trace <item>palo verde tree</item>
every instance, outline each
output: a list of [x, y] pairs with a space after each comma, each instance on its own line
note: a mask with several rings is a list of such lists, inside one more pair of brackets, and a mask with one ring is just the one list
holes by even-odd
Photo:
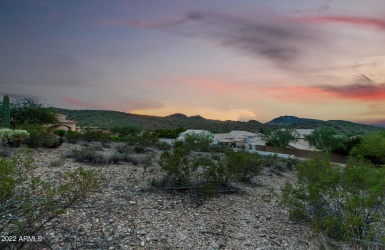
[[30, 98], [20, 99], [12, 102], [10, 107], [11, 111], [12, 117], [16, 125], [35, 124], [35, 125], [52, 124], [58, 122], [57, 114], [54, 109], [55, 108], [50, 107], [46, 107], [42, 104], [35, 100]]
[[329, 236], [338, 240], [364, 242], [371, 243], [375, 246], [385, 246], [385, 234], [383, 226], [384, 220], [385, 192], [385, 168], [375, 168], [372, 164], [367, 161], [359, 160], [351, 158], [344, 167], [330, 163], [327, 154], [316, 155], [312, 158], [301, 162], [297, 167], [297, 176], [298, 182], [295, 184], [287, 182], [282, 189], [282, 204], [288, 206], [289, 218], [296, 221], [306, 221], [311, 223], [312, 227], [317, 230], [322, 230]]
[[362, 157], [371, 161], [372, 163], [377, 164], [385, 164], [385, 130], [380, 130], [382, 131], [378, 131], [367, 134], [361, 137], [361, 142], [357, 146], [353, 148], [352, 153], [353, 155], [358, 157]]
[[38, 238], [41, 233], [45, 231], [47, 223], [53, 220], [65, 212], [73, 205], [89, 199], [91, 194], [101, 189], [105, 184], [105, 176], [97, 171], [80, 167], [73, 171], [65, 173], [60, 183], [44, 180], [33, 171], [36, 167], [33, 163], [32, 152], [28, 149], [16, 150], [11, 158], [0, 157], [0, 235], [6, 239], [17, 239], [14, 241], [8, 240], [0, 241], [0, 249], [43, 249], [42, 245], [38, 246], [39, 242], [30, 243], [26, 241], [18, 241], [18, 236], [34, 236]]
[[321, 150], [324, 152], [330, 152], [335, 149], [339, 146], [341, 142], [341, 138], [338, 136], [337, 131], [332, 128], [331, 128], [323, 126], [316, 128], [311, 134], [307, 135], [305, 135], [305, 139], [309, 142], [309, 144], [317, 149]]
[[295, 129], [291, 128], [284, 128], [286, 129], [281, 129], [271, 130], [266, 133], [266, 145], [271, 146], [278, 147], [282, 149], [288, 146], [290, 142], [294, 142], [298, 140], [299, 135], [297, 131]]

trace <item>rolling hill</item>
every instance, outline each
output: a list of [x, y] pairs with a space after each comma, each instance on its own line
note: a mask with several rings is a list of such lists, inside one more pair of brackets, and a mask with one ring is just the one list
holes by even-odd
[[327, 126], [335, 129], [341, 133], [354, 135], [361, 134], [381, 129], [383, 128], [340, 120], [335, 120], [325, 121], [313, 119], [294, 117], [296, 116], [282, 116], [274, 119], [264, 124], [255, 120], [251, 120], [246, 122], [229, 120], [225, 121], [207, 119], [198, 115], [190, 117], [180, 113], [174, 114], [164, 117], [134, 114], [116, 111], [96, 110], [80, 110], [56, 109], [59, 113], [67, 115], [67, 119], [78, 121], [79, 126], [88, 127], [98, 127], [107, 129], [115, 125], [120, 125], [128, 123], [132, 123], [140, 125], [143, 129], [152, 129], [163, 128], [174, 129], [182, 127], [188, 129], [201, 129], [208, 130], [215, 133], [221, 133], [228, 132], [232, 130], [244, 130], [252, 132], [258, 132], [262, 128], [267, 129], [288, 126], [296, 128], [316, 128], [320, 126]]

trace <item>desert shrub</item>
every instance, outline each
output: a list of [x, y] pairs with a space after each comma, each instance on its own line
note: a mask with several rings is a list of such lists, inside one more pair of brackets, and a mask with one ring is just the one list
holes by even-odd
[[213, 142], [213, 136], [210, 134], [201, 134], [189, 133], [191, 134], [186, 134], [184, 137], [184, 147], [185, 147], [190, 150], [200, 151], [204, 152], [208, 152], [212, 148]]
[[174, 147], [172, 151], [166, 151], [161, 154], [159, 164], [166, 175], [162, 181], [162, 185], [166, 185], [169, 189], [184, 190], [192, 190], [202, 196], [209, 196], [226, 192], [234, 192], [235, 189], [230, 185], [231, 181], [235, 179], [245, 179], [249, 177], [249, 175], [256, 174], [258, 168], [256, 164], [258, 156], [246, 154], [233, 154], [226, 157], [215, 160], [211, 159], [208, 155], [203, 153], [197, 154], [190, 154], [189, 147], [183, 146], [177, 146], [179, 147]]
[[145, 148], [143, 146], [139, 145], [138, 145], [134, 147], [134, 152], [137, 153], [145, 153]]
[[226, 160], [226, 166], [229, 172], [234, 175], [234, 178], [238, 180], [243, 181], [249, 182], [256, 175], [260, 172], [262, 168], [260, 166], [259, 158], [258, 154], [254, 154], [242, 151], [237, 152], [231, 151], [227, 153]]
[[155, 133], [151, 131], [147, 131], [147, 130], [139, 134], [133, 135], [127, 137], [127, 141], [128, 141], [130, 145], [138, 145], [142, 147], [147, 147], [156, 145], [156, 144], [158, 141], [158, 135]]
[[186, 153], [183, 149], [175, 147], [173, 151], [166, 151], [162, 153], [160, 157], [159, 164], [162, 169], [171, 180], [173, 186], [185, 186], [190, 184], [190, 173], [194, 171], [190, 166], [191, 162]]
[[149, 157], [150, 156], [142, 155], [126, 155], [126, 157], [124, 159], [125, 162], [129, 162], [133, 163], [133, 165], [145, 164], [147, 160]]
[[360, 160], [351, 159], [345, 167], [331, 164], [328, 160], [327, 155], [321, 156], [316, 155], [311, 159], [303, 162], [297, 166], [297, 173], [298, 183], [295, 185], [288, 183], [282, 188], [282, 203], [288, 207], [290, 218], [294, 220], [302, 220], [309, 221], [313, 227], [318, 230], [323, 230], [331, 237], [342, 240], [348, 240], [355, 239], [369, 241], [382, 244], [385, 243], [385, 238], [384, 231], [375, 227], [376, 224], [384, 222], [385, 194], [385, 168], [374, 168], [370, 163]]
[[64, 138], [65, 138], [67, 142], [72, 143], [76, 143], [79, 138], [79, 133], [76, 131], [69, 130], [65, 132]]
[[104, 149], [102, 143], [98, 142], [95, 142], [89, 145], [89, 146], [91, 150], [96, 151], [103, 151]]
[[125, 155], [118, 152], [115, 152], [110, 156], [109, 161], [111, 163], [116, 164], [124, 160], [125, 159]]
[[12, 155], [12, 148], [8, 145], [0, 144], [0, 157], [8, 157]]
[[119, 136], [113, 135], [110, 136], [112, 137], [110, 137], [112, 141], [120, 141], [123, 139]]
[[133, 147], [127, 144], [125, 145], [117, 145], [115, 148], [117, 151], [118, 152], [122, 154], [125, 154], [133, 152]]
[[110, 138], [110, 136], [102, 130], [93, 128], [84, 128], [80, 133], [80, 139], [81, 139], [88, 142], [94, 141], [98, 141], [103, 142], [108, 141]]
[[359, 144], [354, 147], [352, 151], [352, 155], [369, 160], [373, 163], [378, 165], [385, 164], [385, 130], [380, 130], [382, 131], [378, 131], [367, 134], [361, 137], [361, 140]]
[[161, 150], [167, 150], [171, 149], [172, 146], [166, 142], [162, 142], [160, 141], [156, 143], [156, 147]]
[[275, 154], [271, 155], [265, 156], [261, 159], [260, 163], [261, 167], [266, 168], [274, 172], [276, 171], [283, 172], [299, 163], [299, 160], [295, 158], [286, 159], [282, 158]]
[[127, 124], [123, 125], [118, 125], [112, 126], [109, 130], [113, 133], [119, 134], [121, 136], [134, 135], [140, 133], [142, 130], [140, 126], [136, 124]]
[[[93, 164], [105, 164], [109, 162], [109, 159], [99, 152], [98, 152], [94, 150], [90, 147], [83, 147], [79, 149], [77, 148], [72, 150], [73, 155], [72, 156], [74, 158], [76, 162], [87, 162]], [[70, 157], [72, 155], [66, 155]]]
[[28, 139], [30, 135], [28, 132], [29, 131], [16, 129], [15, 130], [4, 128], [6, 129], [0, 129], [0, 143], [4, 144], [5, 145], [9, 145], [14, 147], [18, 147], [22, 144]]
[[52, 132], [54, 133], [54, 134], [60, 137], [64, 137], [66, 133], [66, 130], [56, 130]]
[[111, 149], [112, 147], [110, 143], [108, 142], [101, 142], [102, 147], [107, 149]]
[[29, 135], [29, 136], [26, 140], [26, 144], [28, 147], [35, 148], [41, 147], [50, 148], [55, 148], [61, 145], [63, 141], [55, 135], [54, 135], [50, 129], [39, 125], [24, 125], [23, 128], [28, 131]]
[[[17, 150], [11, 159], [0, 158], [0, 234], [3, 236], [21, 236], [25, 235], [38, 237], [46, 228], [47, 223], [62, 214], [75, 203], [86, 199], [90, 193], [100, 189], [104, 184], [105, 177], [96, 171], [79, 168], [71, 172], [65, 173], [63, 180], [59, 183], [44, 181], [38, 176], [34, 175], [32, 171], [35, 167], [29, 150]], [[39, 246], [31, 244], [39, 244], [39, 242], [32, 243], [25, 241], [18, 241], [14, 242], [6, 241], [0, 241], [0, 249], [41, 249], [47, 247], [42, 245]]]
[[56, 167], [63, 166], [65, 162], [65, 159], [62, 157], [58, 157], [60, 158], [57, 158], [51, 161], [50, 164], [51, 167]]

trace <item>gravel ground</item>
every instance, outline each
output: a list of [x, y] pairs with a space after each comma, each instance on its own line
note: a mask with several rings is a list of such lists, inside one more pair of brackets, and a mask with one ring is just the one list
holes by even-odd
[[[79, 166], [87, 168], [94, 168], [106, 174], [109, 184], [99, 193], [91, 195], [88, 200], [69, 209], [67, 213], [52, 221], [43, 235], [45, 240], [52, 243], [54, 249], [213, 249], [319, 249], [321, 237], [314, 237], [306, 225], [296, 224], [288, 220], [287, 210], [279, 205], [280, 189], [286, 181], [295, 181], [294, 172], [279, 172], [278, 174], [266, 169], [254, 179], [255, 184], [234, 183], [244, 192], [240, 194], [229, 194], [205, 200], [203, 204], [198, 205], [194, 193], [169, 193], [157, 190], [149, 190], [149, 180], [159, 175], [159, 167], [155, 161], [162, 151], [153, 150], [155, 156], [152, 166], [145, 172], [142, 164], [135, 166], [130, 163], [106, 164], [98, 166], [77, 163], [67, 157], [59, 166], [52, 166], [52, 162], [56, 161], [77, 145], [65, 143], [57, 149], [39, 149], [34, 151], [34, 156], [38, 167], [36, 171], [45, 179], [58, 180], [65, 171], [73, 170]], [[110, 149], [103, 148], [103, 154], [111, 154], [119, 143], [110, 143]]]

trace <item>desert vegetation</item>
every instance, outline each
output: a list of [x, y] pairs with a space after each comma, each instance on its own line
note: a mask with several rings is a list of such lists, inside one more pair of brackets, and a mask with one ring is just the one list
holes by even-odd
[[[208, 134], [186, 134], [183, 140], [175, 141], [173, 145], [159, 142], [158, 138], [176, 138], [183, 128], [166, 128], [147, 129], [138, 123], [112, 124], [107, 129], [84, 127], [78, 131], [53, 131], [45, 124], [57, 122], [55, 111], [32, 100], [28, 99], [9, 104], [9, 111], [2, 109], [5, 115], [0, 132], [0, 234], [6, 237], [29, 235], [37, 237], [33, 243], [4, 241], [0, 243], [1, 249], [42, 248], [108, 248], [114, 245], [109, 235], [96, 235], [58, 226], [59, 221], [64, 221], [68, 212], [75, 216], [79, 208], [89, 217], [95, 207], [102, 210], [112, 204], [117, 208], [113, 213], [120, 214], [123, 210], [128, 213], [131, 231], [126, 233], [131, 247], [145, 246], [150, 240], [143, 240], [141, 229], [136, 226], [141, 223], [134, 218], [141, 212], [130, 207], [120, 208], [124, 203], [119, 197], [125, 197], [124, 193], [130, 193], [127, 206], [136, 206], [138, 198], [154, 195], [165, 197], [176, 204], [177, 200], [190, 200], [181, 210], [189, 216], [218, 200], [237, 199], [264, 186], [263, 180], [267, 178], [272, 183], [278, 182], [253, 199], [264, 204], [276, 203], [279, 210], [270, 210], [276, 213], [286, 213], [288, 219], [312, 229], [313, 236], [322, 235], [330, 240], [317, 243], [319, 247], [328, 247], [330, 242], [351, 246], [372, 248], [385, 246], [384, 222], [385, 158], [384, 131], [376, 131], [353, 137], [342, 135], [329, 127], [320, 127], [306, 138], [316, 148], [326, 153], [334, 151], [350, 155], [346, 166], [331, 164], [323, 154], [316, 154], [310, 159], [282, 159], [275, 155], [263, 157], [240, 149], [223, 148], [213, 144], [213, 138]], [[283, 148], [298, 138], [293, 129], [264, 129], [268, 143]], [[104, 196], [106, 191], [116, 193], [115, 189], [125, 186], [131, 189], [124, 189], [115, 200], [102, 200], [98, 195]], [[226, 222], [220, 231], [201, 230], [201, 234], [213, 234], [228, 239], [230, 231], [225, 232]], [[115, 185], [113, 176], [124, 176], [124, 184]], [[44, 161], [47, 153], [55, 156], [49, 161]], [[100, 214], [92, 219], [102, 220], [104, 214]], [[99, 238], [90, 243], [89, 237]], [[109, 169], [120, 169], [117, 174]], [[98, 223], [89, 222], [91, 228]], [[260, 229], [256, 225], [250, 232]], [[165, 244], [158, 240], [152, 244]], [[54, 173], [56, 177], [48, 177]]]

